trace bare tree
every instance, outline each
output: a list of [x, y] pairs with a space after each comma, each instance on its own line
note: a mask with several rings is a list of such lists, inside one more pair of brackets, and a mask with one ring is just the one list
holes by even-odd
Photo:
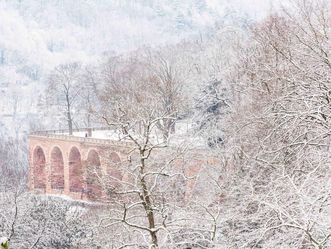
[[236, 69], [238, 78], [236, 88], [240, 95], [241, 102], [235, 104], [232, 115], [228, 122], [235, 125], [227, 128], [230, 139], [226, 145], [235, 149], [232, 162], [236, 167], [237, 174], [233, 176], [233, 188], [238, 190], [238, 198], [247, 204], [239, 206], [235, 201], [231, 204], [230, 198], [226, 205], [233, 205], [233, 215], [229, 221], [235, 222], [236, 226], [228, 226], [227, 232], [232, 243], [238, 246], [257, 248], [262, 247], [328, 248], [330, 244], [330, 224], [326, 218], [329, 214], [330, 194], [329, 190], [330, 174], [329, 148], [330, 140], [330, 116], [329, 93], [331, 85], [329, 80], [330, 72], [329, 62], [330, 6], [324, 1], [295, 1], [292, 6], [277, 15], [273, 15], [255, 26], [252, 30], [252, 40], [249, 46], [243, 47], [239, 63]]
[[69, 134], [72, 135], [74, 110], [75, 110], [82, 88], [80, 84], [81, 83], [81, 79], [80, 75], [81, 71], [81, 66], [77, 63], [70, 63], [68, 64], [64, 64], [56, 67], [50, 75], [48, 81], [48, 87], [47, 91], [49, 103], [54, 103], [60, 107], [60, 111], [64, 113], [66, 118]]
[[174, 60], [171, 56], [166, 56], [160, 53], [154, 53], [152, 52], [150, 60], [150, 70], [154, 76], [151, 87], [151, 91], [153, 91], [160, 105], [159, 109], [170, 118], [165, 119], [158, 122], [158, 127], [163, 133], [164, 141], [168, 140], [170, 132], [175, 132], [175, 124], [179, 114], [184, 113], [185, 109], [185, 100], [184, 96], [182, 92], [183, 86], [183, 82], [181, 81], [180, 68], [175, 64]]
[[98, 97], [100, 89], [99, 90], [100, 81], [101, 81], [96, 67], [91, 66], [87, 66], [82, 70], [81, 81], [81, 85], [83, 89], [81, 89], [79, 103], [81, 104], [80, 106], [82, 110], [84, 118], [83, 117], [84, 126], [87, 127], [91, 127], [92, 125], [94, 114], [97, 109], [99, 104]]
[[[177, 218], [171, 217], [173, 212], [180, 207], [171, 193], [173, 184], [177, 180], [186, 181], [185, 170], [185, 163], [179, 163], [183, 156], [183, 149], [168, 148], [167, 140], [164, 140], [163, 130], [159, 128], [160, 122], [171, 124], [176, 118], [174, 109], [165, 108], [158, 94], [155, 94], [155, 77], [154, 72], [150, 72], [147, 64], [142, 64], [134, 59], [124, 67], [124, 71], [113, 80], [108, 81], [102, 96], [103, 110], [101, 118], [118, 132], [120, 140], [128, 142], [132, 148], [131, 152], [127, 155], [129, 159], [128, 165], [121, 165], [122, 174], [109, 175], [100, 181], [116, 201], [110, 217], [105, 218], [101, 225], [106, 226], [124, 225], [129, 228], [132, 233], [140, 237], [141, 245], [147, 245], [151, 248], [159, 248], [169, 242], [171, 235], [171, 228], [176, 226]], [[133, 243], [124, 241], [121, 248], [128, 246], [136, 247], [138, 242]], [[114, 185], [119, 187], [114, 189]]]

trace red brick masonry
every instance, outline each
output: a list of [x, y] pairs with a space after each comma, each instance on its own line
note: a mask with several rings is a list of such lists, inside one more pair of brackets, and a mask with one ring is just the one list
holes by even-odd
[[[118, 179], [124, 177], [121, 172], [123, 172], [121, 168], [126, 164], [128, 154], [132, 148], [132, 144], [127, 142], [122, 142], [107, 140], [72, 136], [56, 134], [47, 134], [43, 135], [29, 135], [29, 179], [28, 183], [30, 191], [38, 193], [66, 195], [75, 199], [81, 199], [85, 200], [99, 198], [103, 195], [102, 190], [99, 185], [96, 185], [94, 179], [88, 171], [88, 166], [91, 166], [102, 174], [110, 174]], [[196, 174], [204, 163], [215, 165], [215, 159], [206, 160], [196, 160], [192, 159], [185, 170], [188, 176], [192, 176]], [[195, 181], [191, 181], [187, 184], [187, 188], [192, 189]]]

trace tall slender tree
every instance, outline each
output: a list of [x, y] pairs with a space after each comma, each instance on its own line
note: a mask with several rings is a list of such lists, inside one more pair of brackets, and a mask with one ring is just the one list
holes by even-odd
[[81, 81], [81, 65], [78, 63], [70, 63], [61, 65], [55, 68], [49, 76], [48, 79], [47, 99], [52, 103], [57, 105], [60, 109], [61, 112], [65, 115], [68, 127], [69, 135], [72, 135], [73, 131], [74, 112], [77, 105], [80, 94], [82, 90]]

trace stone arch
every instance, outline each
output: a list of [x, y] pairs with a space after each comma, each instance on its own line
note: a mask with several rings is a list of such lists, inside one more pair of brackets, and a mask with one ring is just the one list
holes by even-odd
[[119, 156], [116, 152], [112, 152], [110, 155], [111, 162], [116, 163], [120, 163], [120, 161], [121, 161]]
[[92, 200], [100, 198], [102, 195], [102, 188], [99, 180], [102, 175], [101, 164], [100, 158], [98, 152], [93, 149], [89, 151], [86, 162], [87, 170], [86, 175], [87, 173], [87, 192], [88, 198]]
[[47, 179], [46, 174], [46, 159], [45, 154], [43, 150], [40, 146], [38, 146], [34, 149], [33, 154], [33, 171], [34, 189], [43, 189], [45, 192], [46, 188], [46, 183]]
[[51, 188], [54, 189], [58, 189], [63, 190], [64, 188], [64, 162], [62, 153], [59, 147], [54, 147], [51, 152], [50, 158], [51, 160], [50, 168], [51, 174], [50, 173]]
[[106, 172], [108, 176], [112, 179], [111, 182], [116, 185], [117, 185], [120, 180], [122, 180], [122, 174], [120, 170], [120, 166], [121, 160], [119, 156], [116, 152], [112, 152], [109, 157], [110, 160], [108, 161], [110, 162], [107, 166]]
[[83, 168], [82, 166], [81, 155], [80, 151], [75, 147], [72, 147], [69, 153], [69, 190], [72, 192], [82, 192], [84, 188]]

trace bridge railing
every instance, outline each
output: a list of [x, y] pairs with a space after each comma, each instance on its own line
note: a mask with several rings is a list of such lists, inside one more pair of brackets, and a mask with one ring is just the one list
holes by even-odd
[[132, 147], [133, 143], [129, 141], [119, 140], [115, 140], [98, 138], [86, 137], [71, 136], [71, 135], [60, 134], [44, 133], [45, 134], [40, 133], [38, 134], [30, 134], [31, 137], [42, 137], [65, 140], [69, 141], [80, 142], [89, 143], [93, 143], [101, 145], [112, 145], [119, 146]]
[[[45, 137], [49, 138], [60, 139], [79, 142], [92, 143], [107, 145], [113, 145], [132, 146], [132, 143], [129, 141], [105, 138], [96, 138], [88, 136], [88, 137], [69, 135], [69, 129], [59, 129], [57, 130], [51, 130], [35, 131], [30, 133], [30, 136]], [[86, 132], [88, 135], [90, 132], [97, 131], [114, 131], [114, 129], [110, 127], [88, 127], [84, 128], [80, 128], [72, 129], [73, 133], [80, 132]]]
[[[29, 134], [33, 135], [41, 135], [58, 134], [69, 134], [69, 129], [58, 129], [56, 130], [50, 130], [34, 131]], [[88, 127], [84, 128], [78, 128], [72, 129], [72, 132], [82, 132], [95, 131], [110, 130], [114, 130], [113, 128], [109, 127]]]

